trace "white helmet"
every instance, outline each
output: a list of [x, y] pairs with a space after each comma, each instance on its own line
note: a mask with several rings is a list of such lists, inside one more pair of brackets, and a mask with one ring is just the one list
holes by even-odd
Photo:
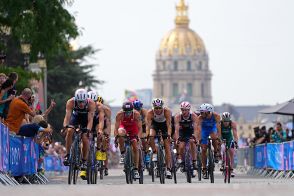
[[202, 112], [213, 112], [214, 110], [213, 106], [211, 104], [206, 103], [202, 104], [199, 108], [199, 111]]
[[223, 113], [222, 114], [222, 121], [230, 121], [231, 119], [231, 114], [229, 112], [225, 112]]
[[88, 93], [88, 98], [94, 100], [92, 101], [96, 102], [98, 98], [98, 95], [96, 91], [94, 90], [90, 91]]
[[181, 109], [190, 110], [191, 108], [191, 106], [189, 102], [185, 101], [181, 103], [180, 106]]
[[152, 104], [153, 107], [163, 107], [164, 103], [162, 99], [158, 98], [154, 98], [156, 99], [153, 99]]
[[75, 92], [75, 100], [78, 101], [85, 101], [87, 98], [88, 97], [87, 92], [85, 89], [77, 89]]

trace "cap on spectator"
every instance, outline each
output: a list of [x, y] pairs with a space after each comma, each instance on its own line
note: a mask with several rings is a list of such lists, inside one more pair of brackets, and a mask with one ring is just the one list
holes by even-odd
[[259, 126], [255, 127], [252, 129], [255, 131], [259, 131]]
[[43, 120], [39, 122], [38, 125], [46, 129], [48, 127], [48, 123], [44, 120]]

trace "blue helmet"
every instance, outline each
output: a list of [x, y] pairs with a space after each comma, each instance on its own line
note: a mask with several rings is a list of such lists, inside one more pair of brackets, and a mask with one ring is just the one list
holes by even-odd
[[135, 100], [134, 102], [133, 100], [133, 105], [136, 110], [138, 110], [138, 111], [142, 109], [143, 103], [139, 100]]

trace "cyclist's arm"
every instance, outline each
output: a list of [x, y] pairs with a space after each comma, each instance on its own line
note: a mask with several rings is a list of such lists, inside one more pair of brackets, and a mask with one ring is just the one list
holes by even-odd
[[194, 136], [196, 137], [196, 141], [200, 140], [197, 128], [197, 115], [194, 113], [192, 113], [193, 126], [194, 132]]
[[102, 133], [103, 132], [104, 122], [104, 115], [105, 117], [104, 109], [102, 104], [99, 104], [98, 107], [99, 115], [98, 113], [99, 123], [98, 128], [98, 132]]
[[116, 118], [114, 130], [114, 136], [116, 137], [118, 134], [118, 129], [120, 124], [122, 113], [123, 112], [119, 111], [116, 116]]
[[171, 111], [168, 109], [166, 109], [165, 112], [166, 121], [168, 130], [166, 131], [168, 131], [168, 135], [171, 136], [172, 132], [171, 121]]
[[237, 126], [235, 122], [232, 122], [232, 127], [234, 139], [234, 141], [238, 142], [238, 137], [237, 130]]
[[221, 120], [220, 115], [219, 115], [215, 113], [214, 113], [216, 121], [217, 131], [218, 134], [218, 138], [221, 138]]
[[196, 127], [197, 136], [196, 136], [200, 141], [201, 137], [201, 128], [202, 120], [201, 116], [198, 116], [196, 121], [196, 125], [197, 129]]
[[147, 113], [147, 115], [146, 120], [147, 118], [146, 123], [146, 133], [148, 137], [150, 134], [151, 124], [152, 122], [153, 114], [152, 110], [149, 110]]
[[69, 125], [70, 118], [73, 110], [73, 103], [71, 99], [67, 101], [66, 106], [66, 112], [63, 124], [63, 127], [67, 127], [65, 126]]
[[135, 120], [138, 127], [139, 132], [138, 135], [139, 138], [142, 138], [142, 122], [140, 118], [140, 113], [136, 111], [135, 112]]
[[174, 118], [175, 130], [175, 139], [178, 140], [179, 136], [179, 132], [180, 124], [179, 123], [180, 119], [180, 115], [177, 114]]
[[90, 100], [89, 103], [88, 119], [87, 128], [88, 130], [92, 130], [93, 122], [93, 120], [96, 108], [96, 105], [94, 101]]

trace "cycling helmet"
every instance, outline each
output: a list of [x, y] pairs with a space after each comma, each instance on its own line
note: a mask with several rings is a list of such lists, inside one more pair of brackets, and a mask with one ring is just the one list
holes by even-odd
[[153, 99], [152, 103], [153, 107], [163, 107], [164, 103], [162, 99], [158, 98], [154, 98], [156, 99]]
[[135, 100], [134, 102], [133, 100], [133, 105], [136, 110], [138, 110], [138, 111], [142, 109], [143, 103], [139, 100]]
[[86, 90], [84, 89], [77, 89], [75, 92], [75, 100], [78, 101], [85, 101], [87, 99], [88, 95]]
[[183, 101], [180, 105], [180, 109], [189, 110], [191, 109], [191, 106], [189, 102], [184, 101], [184, 103]]
[[201, 112], [213, 112], [214, 109], [212, 105], [207, 103], [203, 103], [205, 104], [200, 105], [199, 110]]
[[98, 98], [97, 92], [93, 90], [94, 91], [89, 91], [88, 94], [88, 98], [93, 100], [95, 103], [97, 100], [97, 96]]
[[102, 104], [104, 103], [104, 101], [102, 97], [100, 96], [98, 96], [97, 99], [98, 102]]
[[229, 112], [225, 112], [223, 113], [222, 114], [222, 121], [230, 121], [231, 119], [231, 114]]
[[127, 101], [123, 103], [122, 108], [124, 112], [128, 112], [132, 111], [134, 107], [132, 102]]

